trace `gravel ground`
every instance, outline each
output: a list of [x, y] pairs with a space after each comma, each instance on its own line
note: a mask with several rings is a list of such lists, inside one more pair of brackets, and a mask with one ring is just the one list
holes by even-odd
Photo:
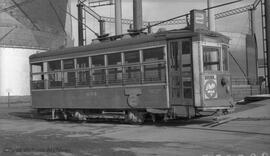
[[[196, 155], [200, 156], [225, 155], [257, 155], [270, 154], [270, 119], [265, 119], [251, 118], [231, 121], [211, 128], [212, 120], [208, 118], [186, 121], [180, 120], [157, 124], [147, 123], [143, 125], [135, 125], [121, 124], [116, 122], [106, 123], [78, 123], [62, 121], [46, 121], [32, 118], [31, 110], [27, 105], [17, 107], [0, 107], [0, 155], [3, 156], [89, 156], [107, 156], [111, 155], [120, 156], [150, 155], [173, 156], [183, 155], [184, 156], [192, 156]], [[245, 105], [237, 112], [249, 111], [263, 105], [256, 104], [256, 106], [249, 106]]]

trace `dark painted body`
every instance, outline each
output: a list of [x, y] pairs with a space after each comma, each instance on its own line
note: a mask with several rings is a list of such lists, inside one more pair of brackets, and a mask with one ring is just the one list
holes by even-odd
[[[133, 85], [123, 85], [115, 86], [105, 85], [101, 87], [94, 87], [90, 86], [86, 87], [65, 88], [36, 90], [32, 90], [32, 102], [33, 108], [41, 109], [45, 108], [52, 109], [59, 109], [114, 110], [132, 110], [136, 109], [145, 111], [149, 109], [168, 110], [177, 116], [192, 117], [196, 116], [196, 111], [211, 109], [228, 109], [231, 105], [230, 80], [230, 76], [228, 72], [219, 72], [207, 73], [202, 70], [202, 55], [200, 50], [201, 42], [211, 42], [215, 43], [228, 44], [229, 39], [221, 34], [205, 30], [194, 32], [187, 30], [174, 30], [148, 35], [137, 36], [133, 38], [118, 40], [79, 47], [52, 51], [37, 54], [30, 56], [30, 63], [35, 62], [44, 62], [50, 60], [72, 58], [102, 54], [106, 54], [114, 52], [125, 51], [136, 49], [141, 49], [149, 47], [158, 46], [164, 47], [166, 55], [165, 63], [166, 75], [165, 82], [161, 83], [144, 83]], [[181, 69], [173, 69], [173, 61], [175, 64], [175, 60], [171, 55], [172, 51], [169, 44], [174, 41], [182, 47], [182, 41], [190, 41], [190, 57], [182, 56], [182, 51], [177, 50], [179, 58], [178, 62]], [[205, 97], [205, 91], [204, 76], [208, 74], [214, 75], [216, 83], [215, 89], [216, 89], [215, 95], [207, 100]], [[186, 77], [184, 68], [190, 67], [191, 73]], [[190, 59], [190, 65], [187, 66], [183, 65], [187, 58]], [[225, 85], [223, 81], [227, 81]]]
[[[35, 108], [64, 108], [69, 109], [67, 108], [88, 109], [116, 109], [147, 108], [168, 108], [166, 100], [167, 99], [166, 94], [166, 89], [165, 85], [149, 86], [139, 86], [134, 87], [125, 87], [103, 88], [96, 88], [66, 89], [54, 90], [36, 91], [32, 92], [33, 106]], [[127, 99], [131, 97], [125, 92], [129, 89], [138, 89], [142, 92], [138, 96], [137, 104], [130, 106]]]

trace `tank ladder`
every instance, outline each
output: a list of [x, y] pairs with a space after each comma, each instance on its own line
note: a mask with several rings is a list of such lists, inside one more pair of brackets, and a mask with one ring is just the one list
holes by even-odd
[[263, 43], [262, 41], [263, 45], [263, 66], [265, 78], [267, 80], [269, 73], [267, 71], [267, 64], [268, 66], [267, 57], [267, 46], [266, 48], [267, 44], [266, 29], [266, 22], [265, 18], [266, 20], [265, 7], [265, 0], [261, 0], [261, 11], [262, 27], [262, 37]]

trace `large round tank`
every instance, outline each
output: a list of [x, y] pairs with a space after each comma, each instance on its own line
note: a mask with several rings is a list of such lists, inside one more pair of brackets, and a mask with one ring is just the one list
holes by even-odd
[[70, 2], [67, 0], [1, 0], [0, 7], [0, 103], [8, 93], [12, 96], [25, 96], [30, 95], [29, 80], [29, 64], [28, 58], [32, 53], [41, 52], [47, 49], [55, 49], [65, 47], [73, 46], [71, 17], [66, 12], [66, 11], [70, 12]]

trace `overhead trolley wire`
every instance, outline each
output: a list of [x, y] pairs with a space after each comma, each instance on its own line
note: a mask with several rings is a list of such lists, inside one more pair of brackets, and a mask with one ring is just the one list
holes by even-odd
[[99, 37], [99, 34], [97, 33], [84, 23], [82, 23], [84, 22], [80, 20], [69, 12], [60, 7], [56, 4], [57, 7], [62, 11], [69, 15], [76, 20], [80, 22], [89, 30], [93, 33], [98, 37]]
[[[189, 13], [185, 14], [171, 18], [167, 20], [161, 21], [157, 23], [150, 25], [147, 26], [137, 31], [143, 31], [150, 28], [164, 23], [167, 22], [183, 17], [185, 17], [189, 16]], [[231, 4], [237, 3], [241, 1], [244, 1], [242, 0], [235, 0], [237, 1], [233, 1], [231, 2], [225, 3], [218, 5], [208, 8], [203, 9], [204, 11], [220, 7]]]

